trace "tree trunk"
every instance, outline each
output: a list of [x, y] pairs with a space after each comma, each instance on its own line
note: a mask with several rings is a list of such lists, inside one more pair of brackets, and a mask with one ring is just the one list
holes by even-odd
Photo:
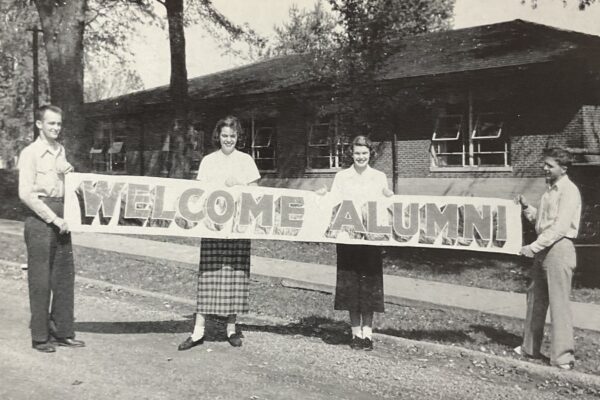
[[188, 116], [188, 82], [186, 66], [186, 58], [185, 39], [183, 17], [184, 7], [183, 0], [166, 0], [164, 2], [167, 12], [171, 60], [170, 95], [174, 110], [174, 116], [171, 142], [171, 155], [170, 159], [171, 163], [169, 170], [169, 176], [175, 178], [184, 178], [189, 170], [189, 161], [185, 151], [186, 143], [186, 134], [188, 130], [189, 123]]
[[62, 142], [65, 147], [68, 158], [78, 171], [84, 171], [88, 169], [87, 160], [88, 151], [91, 140], [85, 136], [85, 120], [83, 112], [83, 76], [84, 72], [83, 53], [83, 37], [85, 26], [85, 13], [87, 0], [71, 0], [67, 1], [45, 0], [35, 0], [42, 27], [49, 72], [49, 81], [51, 102], [63, 110]]

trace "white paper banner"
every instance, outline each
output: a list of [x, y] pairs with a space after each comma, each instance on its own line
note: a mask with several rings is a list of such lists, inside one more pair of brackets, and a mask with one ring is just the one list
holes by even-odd
[[66, 177], [65, 218], [72, 231], [129, 234], [162, 235], [216, 238], [239, 238], [393, 246], [430, 247], [518, 254], [521, 247], [522, 237], [520, 207], [509, 200], [489, 198], [439, 196], [403, 196], [381, 197], [358, 204], [349, 199], [338, 198], [332, 194], [320, 195], [310, 191], [252, 186], [214, 187], [196, 181], [150, 177], [69, 173]]

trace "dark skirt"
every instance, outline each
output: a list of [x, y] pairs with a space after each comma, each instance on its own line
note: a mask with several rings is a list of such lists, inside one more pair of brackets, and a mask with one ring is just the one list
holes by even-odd
[[337, 276], [334, 309], [339, 310], [344, 310], [360, 312], [384, 312], [383, 272], [382, 267], [382, 257], [381, 248], [377, 246], [355, 245], [336, 244], [337, 254]]
[[248, 301], [250, 269], [250, 254], [251, 244], [250, 240], [210, 239], [201, 239], [201, 244], [197, 291], [197, 312], [203, 314], [216, 314], [223, 315], [245, 313], [249, 311]]

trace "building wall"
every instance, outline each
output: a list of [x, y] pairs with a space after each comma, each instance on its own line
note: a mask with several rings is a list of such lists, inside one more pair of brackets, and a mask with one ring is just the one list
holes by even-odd
[[[540, 164], [542, 149], [553, 146], [583, 147], [591, 144], [599, 147], [600, 106], [581, 106], [580, 99], [566, 99], [565, 88], [540, 91], [540, 84], [530, 84], [529, 88], [519, 93], [514, 84], [503, 92], [503, 108], [512, 112], [513, 120], [505, 127], [510, 139], [510, 170], [503, 171], [477, 170], [452, 171], [432, 170], [430, 158], [431, 135], [433, 131], [434, 117], [431, 107], [406, 107], [405, 115], [398, 118], [392, 129], [397, 129], [397, 184], [400, 193], [415, 194], [451, 194], [502, 197], [508, 197], [524, 191], [537, 198], [542, 186]], [[277, 171], [263, 172], [262, 185], [314, 190], [331, 184], [335, 171], [308, 171], [307, 166], [307, 142], [309, 125], [314, 117], [314, 105], [304, 100], [289, 96], [284, 98], [272, 99], [232, 100], [212, 101], [208, 104], [197, 104], [192, 111], [195, 125], [205, 132], [205, 146], [210, 140], [210, 134], [217, 119], [230, 113], [244, 118], [267, 116], [277, 122]], [[165, 136], [171, 127], [170, 112], [154, 112], [143, 115], [130, 115], [125, 123], [128, 128], [128, 174], [160, 175], [165, 154], [162, 150]], [[385, 172], [392, 183], [392, 140], [383, 140], [377, 143], [377, 153], [372, 166]], [[440, 89], [436, 95], [450, 97], [455, 95], [452, 91], [461, 90], [463, 83], [453, 87]], [[483, 93], [494, 93], [494, 87], [485, 87]], [[379, 133], [377, 137], [383, 138], [391, 135]], [[208, 144], [207, 151], [215, 150]]]

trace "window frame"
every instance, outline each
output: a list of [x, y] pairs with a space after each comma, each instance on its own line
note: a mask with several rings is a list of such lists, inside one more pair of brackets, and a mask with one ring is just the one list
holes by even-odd
[[[341, 170], [343, 167], [344, 154], [351, 143], [348, 137], [341, 132], [339, 121], [339, 115], [337, 113], [321, 116], [316, 116], [311, 123], [309, 123], [307, 129], [306, 152], [306, 172], [335, 172]], [[322, 127], [327, 125], [327, 143], [313, 143], [313, 134], [316, 127]], [[315, 168], [311, 167], [311, 162], [315, 159], [329, 159], [329, 167], [325, 168]], [[315, 156], [311, 155], [311, 149], [317, 149], [320, 148], [328, 148], [328, 154]]]
[[[431, 166], [439, 168], [450, 167], [460, 167], [454, 164], [441, 166], [440, 167], [439, 156], [460, 156], [462, 165], [464, 167], [467, 154], [466, 148], [463, 137], [463, 124], [464, 116], [461, 114], [440, 114], [436, 119], [435, 129], [431, 141], [432, 141], [430, 149], [431, 155]], [[457, 134], [454, 137], [437, 137], [441, 118], [458, 117], [460, 118]], [[447, 142], [455, 142], [459, 143], [462, 150], [460, 152], [442, 151], [441, 146], [446, 145]]]
[[[490, 166], [483, 165], [482, 167], [509, 167], [509, 141], [507, 137], [503, 136], [503, 130], [506, 118], [504, 114], [496, 112], [482, 112], [477, 114], [476, 122], [471, 135], [471, 139], [473, 146], [473, 158], [477, 159], [478, 156], [501, 155], [504, 161], [504, 165], [488, 165]], [[477, 132], [480, 128], [482, 117], [491, 115], [501, 117], [497, 134], [493, 136], [477, 136]], [[503, 150], [481, 150], [481, 143], [486, 141], [500, 139], [500, 141], [503, 145]], [[482, 164], [474, 162], [475, 166], [480, 167]]]
[[[430, 153], [430, 172], [458, 172], [481, 171], [513, 171], [510, 162], [510, 138], [506, 133], [506, 113], [494, 111], [475, 110], [471, 93], [469, 94], [467, 106], [462, 114], [447, 114], [441, 113], [437, 116], [434, 131], [431, 138]], [[469, 125], [464, 127], [462, 123], [455, 138], [441, 138], [437, 137], [440, 118], [462, 115], [462, 121], [467, 120]], [[482, 124], [486, 116], [499, 117], [499, 128], [496, 134], [492, 136], [477, 136]], [[460, 141], [463, 152], [442, 151], [443, 142]], [[461, 164], [440, 165], [440, 157], [461, 155]], [[502, 155], [503, 164], [482, 165], [482, 158], [494, 155]], [[503, 144], [502, 150], [482, 150], [482, 143], [496, 141]]]
[[[101, 123], [102, 137], [102, 145], [100, 148], [92, 147], [89, 152], [91, 165], [94, 172], [104, 173], [125, 174], [127, 173], [127, 164], [126, 141], [127, 136], [123, 133], [116, 135], [114, 131], [114, 121]], [[120, 156], [122, 156], [120, 162], [123, 166], [122, 168], [114, 169], [115, 163], [119, 162], [114, 160]], [[97, 156], [102, 155], [103, 161], [94, 161]], [[96, 165], [103, 165], [103, 169], [98, 169]], [[116, 147], [118, 147], [117, 151], [112, 150]]]
[[[271, 160], [272, 164], [272, 168], [262, 168], [257, 164], [259, 171], [270, 172], [277, 172], [277, 126], [275, 121], [257, 119], [253, 117], [251, 121], [251, 128], [250, 149], [251, 155], [255, 162], [263, 160]], [[256, 139], [261, 129], [268, 129], [271, 131], [269, 137], [268, 143], [265, 145], [256, 145]], [[272, 149], [272, 157], [261, 157], [260, 152], [264, 149]]]

